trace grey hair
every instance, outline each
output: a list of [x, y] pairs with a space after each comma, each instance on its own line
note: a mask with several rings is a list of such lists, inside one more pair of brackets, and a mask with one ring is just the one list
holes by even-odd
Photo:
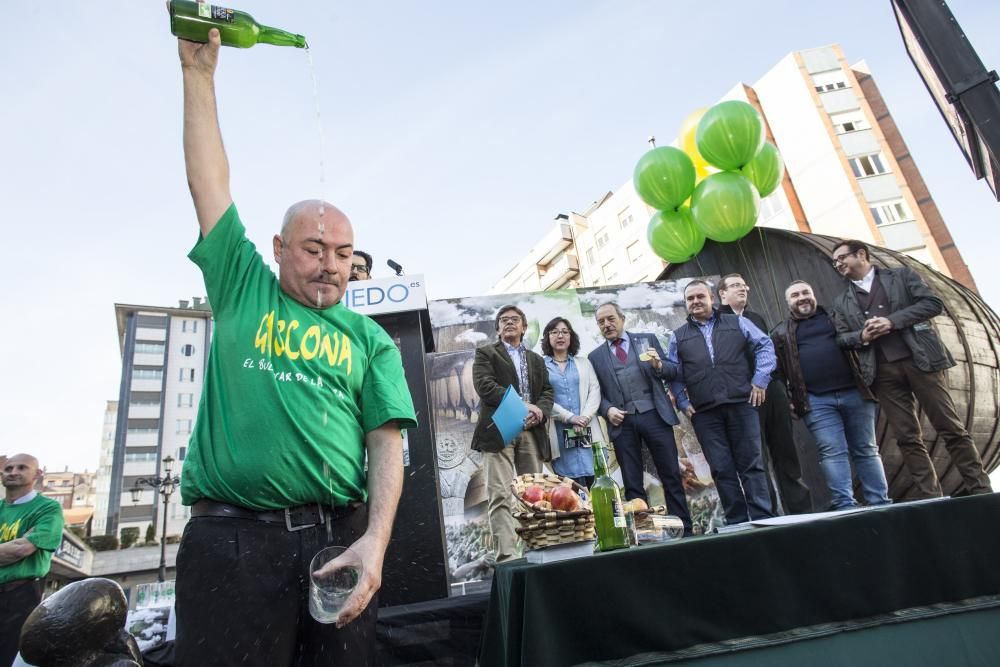
[[597, 311], [606, 306], [610, 306], [614, 308], [619, 318], [624, 320], [625, 316], [623, 312], [617, 303], [613, 301], [606, 301], [606, 302], [599, 304], [595, 310], [595, 318]]

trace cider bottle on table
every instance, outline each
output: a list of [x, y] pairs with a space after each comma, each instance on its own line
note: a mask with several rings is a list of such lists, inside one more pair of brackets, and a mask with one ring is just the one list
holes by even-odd
[[590, 491], [597, 535], [597, 544], [600, 552], [629, 547], [629, 538], [625, 514], [618, 484], [608, 475], [608, 467], [604, 444], [595, 441], [592, 446], [594, 462], [595, 480]]
[[245, 48], [249, 48], [258, 43], [305, 48], [308, 44], [303, 36], [259, 24], [247, 13], [208, 3], [203, 0], [169, 0], [169, 8], [171, 31], [177, 37], [196, 42], [208, 42], [208, 32], [213, 28], [219, 29], [223, 45]]

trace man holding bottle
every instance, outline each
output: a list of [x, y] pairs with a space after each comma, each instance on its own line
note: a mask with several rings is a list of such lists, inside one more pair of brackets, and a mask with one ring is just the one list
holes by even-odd
[[[371, 664], [374, 660], [376, 593], [380, 585], [382, 566], [402, 485], [402, 429], [417, 425], [398, 349], [380, 326], [340, 304], [352, 263], [353, 231], [348, 217], [327, 202], [309, 200], [290, 206], [272, 246], [279, 273], [276, 278], [247, 237], [230, 195], [228, 163], [217, 118], [214, 79], [220, 44], [219, 32], [213, 29], [206, 44], [178, 40], [184, 87], [184, 154], [188, 181], [202, 235], [189, 257], [202, 269], [216, 326], [198, 417], [183, 470], [182, 502], [193, 507], [177, 556], [177, 665], [254, 665]], [[365, 565], [336, 625], [319, 624], [308, 615], [308, 565], [313, 555], [327, 544], [349, 545]]]

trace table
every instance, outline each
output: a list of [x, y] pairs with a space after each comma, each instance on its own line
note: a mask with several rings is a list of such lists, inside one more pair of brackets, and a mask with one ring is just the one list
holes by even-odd
[[[808, 523], [694, 538], [536, 566], [521, 560], [500, 565], [495, 573], [480, 649], [480, 665], [555, 666], [624, 659], [642, 655], [643, 664], [657, 664], [673, 660], [727, 654], [749, 648], [777, 647], [854, 630], [861, 639], [867, 630], [905, 622], [953, 622], [962, 611], [971, 619], [996, 618], [1000, 610], [1000, 494], [925, 503], [902, 504]], [[976, 642], [1000, 645], [993, 631], [961, 638], [968, 650], [980, 650]], [[906, 651], [906, 642], [895, 641], [893, 651]], [[1000, 648], [991, 646], [996, 663], [1000, 665]]]

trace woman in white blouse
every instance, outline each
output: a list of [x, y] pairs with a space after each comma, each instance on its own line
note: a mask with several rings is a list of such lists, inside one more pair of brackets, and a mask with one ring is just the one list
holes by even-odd
[[601, 399], [599, 383], [592, 366], [585, 356], [576, 356], [579, 350], [580, 342], [569, 321], [564, 318], [557, 317], [549, 322], [544, 328], [541, 342], [544, 358], [554, 392], [554, 403], [549, 424], [549, 436], [553, 451], [552, 468], [557, 474], [568, 477], [589, 488], [594, 479], [593, 459], [589, 443], [584, 447], [579, 440], [567, 438], [567, 430], [573, 427], [591, 427], [594, 438], [603, 439], [602, 428], [597, 417]]

